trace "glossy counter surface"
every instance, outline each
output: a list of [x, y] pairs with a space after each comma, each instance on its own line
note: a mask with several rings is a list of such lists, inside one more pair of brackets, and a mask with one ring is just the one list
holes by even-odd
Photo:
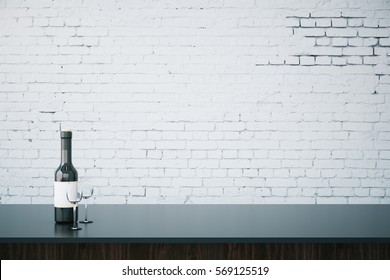
[[[91, 224], [79, 224], [82, 230], [73, 232], [69, 229], [70, 225], [59, 225], [54, 223], [54, 210], [52, 205], [0, 205], [0, 243], [6, 243], [10, 242], [17, 243], [206, 243], [210, 242], [223, 243], [261, 243], [276, 242], [280, 243], [291, 242], [300, 243], [315, 242], [332, 243], [345, 242], [390, 242], [390, 205], [89, 205], [88, 217], [95, 222]], [[84, 217], [84, 206], [80, 204], [79, 217]]]

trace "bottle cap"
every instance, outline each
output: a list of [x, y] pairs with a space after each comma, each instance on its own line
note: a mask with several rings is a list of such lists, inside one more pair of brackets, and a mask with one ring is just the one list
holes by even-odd
[[61, 129], [60, 136], [62, 138], [66, 138], [71, 139], [72, 137], [72, 131], [70, 130], [63, 129], [62, 131]]

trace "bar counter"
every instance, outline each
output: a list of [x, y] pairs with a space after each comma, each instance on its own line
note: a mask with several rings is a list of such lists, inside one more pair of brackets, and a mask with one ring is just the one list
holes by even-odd
[[[128, 257], [154, 258], [159, 254], [158, 249], [167, 250], [176, 248], [172, 255], [180, 256], [177, 248], [197, 248], [203, 252], [203, 257], [212, 258], [234, 257], [235, 251], [242, 252], [239, 258], [257, 258], [256, 251], [274, 246], [280, 257], [292, 255], [284, 248], [295, 247], [295, 255], [311, 258], [322, 258], [328, 254], [324, 251], [318, 252], [323, 248], [349, 247], [350, 254], [357, 250], [358, 256], [365, 256], [360, 250], [368, 250], [373, 258], [390, 258], [389, 246], [390, 240], [390, 205], [89, 205], [88, 216], [94, 222], [90, 224], [78, 224], [83, 230], [75, 231], [69, 230], [70, 224], [61, 225], [54, 222], [54, 210], [52, 205], [0, 205], [0, 246], [2, 259], [19, 258], [77, 258], [69, 250], [68, 255], [58, 252], [47, 253], [48, 248], [70, 248], [76, 246], [80, 257], [80, 248], [90, 248], [91, 253], [86, 253], [83, 258], [93, 258], [93, 251], [110, 248], [119, 252], [118, 258]], [[43, 254], [28, 252], [26, 248], [47, 252]], [[84, 207], [80, 204], [79, 217], [84, 218]], [[149, 252], [143, 255], [134, 252], [134, 248]], [[187, 252], [180, 258], [191, 258], [191, 252]], [[115, 258], [112, 254], [108, 257], [103, 254], [102, 258]], [[19, 250], [19, 256], [13, 251]], [[349, 255], [349, 258], [360, 258]], [[131, 248], [133, 254], [128, 253]]]

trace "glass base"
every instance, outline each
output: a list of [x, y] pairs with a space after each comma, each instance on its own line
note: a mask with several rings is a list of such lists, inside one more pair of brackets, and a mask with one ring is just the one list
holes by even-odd
[[94, 222], [89, 220], [85, 220], [83, 221], [79, 221], [79, 223], [88, 224], [88, 223], [92, 223]]
[[70, 230], [77, 231], [82, 229], [83, 228], [76, 227], [72, 227], [68, 229]]

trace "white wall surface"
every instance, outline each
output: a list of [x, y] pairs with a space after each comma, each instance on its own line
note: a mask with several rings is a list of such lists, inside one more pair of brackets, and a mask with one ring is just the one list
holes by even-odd
[[74, 129], [73, 162], [79, 173], [80, 186], [96, 186], [94, 203], [350, 203], [390, 203], [390, 1], [362, 1], [358, 0], [320, 1], [191, 0], [183, 1], [166, 0], [112, 1], [108, 0], [36, 1], [0, 0], [0, 203], [52, 203], [54, 172], [60, 161], [59, 129], [65, 127]]

